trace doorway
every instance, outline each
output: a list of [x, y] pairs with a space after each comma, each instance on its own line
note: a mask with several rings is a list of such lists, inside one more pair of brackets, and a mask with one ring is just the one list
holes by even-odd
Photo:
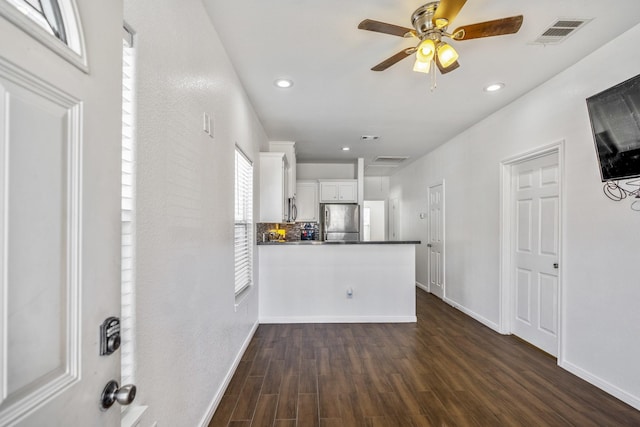
[[501, 289], [502, 293], [501, 328], [504, 333], [512, 333], [557, 358], [559, 346], [561, 283], [560, 279], [561, 217], [561, 143], [556, 145], [514, 158], [503, 163], [503, 183], [502, 206], [503, 212], [501, 249], [502, 255]]
[[363, 204], [364, 208], [363, 222], [364, 232], [363, 240], [368, 241], [385, 241], [387, 236], [386, 227], [385, 201], [369, 201], [365, 200]]

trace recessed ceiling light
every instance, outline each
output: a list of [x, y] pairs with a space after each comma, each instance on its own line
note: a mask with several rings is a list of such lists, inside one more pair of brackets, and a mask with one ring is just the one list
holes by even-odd
[[495, 92], [500, 90], [504, 88], [506, 84], [499, 82], [496, 83], [493, 83], [485, 87], [484, 90], [486, 92]]
[[286, 79], [276, 79], [274, 83], [277, 87], [282, 88], [289, 88], [293, 85], [293, 81]]
[[342, 147], [341, 150], [344, 151], [349, 151], [350, 149], [350, 147], [344, 146], [346, 147]]

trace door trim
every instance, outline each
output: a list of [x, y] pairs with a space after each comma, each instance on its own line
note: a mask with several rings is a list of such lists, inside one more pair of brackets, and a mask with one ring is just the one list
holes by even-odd
[[500, 302], [499, 319], [499, 332], [503, 334], [512, 334], [512, 315], [514, 299], [513, 285], [511, 281], [511, 273], [514, 261], [511, 252], [513, 235], [511, 231], [514, 220], [511, 207], [513, 202], [512, 183], [512, 167], [523, 162], [535, 159], [550, 154], [557, 153], [558, 157], [559, 179], [559, 255], [558, 260], [560, 267], [558, 274], [558, 361], [562, 360], [563, 354], [564, 320], [565, 311], [564, 306], [563, 267], [563, 254], [562, 243], [564, 239], [563, 233], [564, 213], [564, 139], [554, 143], [544, 146], [513, 156], [502, 161], [500, 166], [500, 257], [499, 298]]

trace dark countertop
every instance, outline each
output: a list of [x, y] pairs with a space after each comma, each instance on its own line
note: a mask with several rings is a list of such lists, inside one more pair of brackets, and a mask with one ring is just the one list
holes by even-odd
[[271, 246], [292, 245], [343, 245], [348, 244], [354, 245], [389, 244], [419, 244], [422, 242], [418, 240], [413, 241], [328, 241], [306, 240], [302, 241], [291, 241], [279, 242], [275, 241], [269, 242], [258, 242], [257, 245]]

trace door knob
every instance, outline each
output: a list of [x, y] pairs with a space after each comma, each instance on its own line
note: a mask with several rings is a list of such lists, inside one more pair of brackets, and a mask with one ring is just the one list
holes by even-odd
[[429, 243], [428, 242], [427, 247], [432, 247], [432, 245], [433, 244]]
[[558, 263], [554, 263], [553, 266], [554, 269], [558, 269], [559, 268], [559, 264]]
[[102, 393], [101, 399], [102, 409], [105, 410], [111, 407], [116, 401], [122, 405], [128, 405], [132, 403], [135, 398], [137, 389], [135, 385], [130, 384], [120, 387], [117, 381], [111, 380], [105, 387]]

